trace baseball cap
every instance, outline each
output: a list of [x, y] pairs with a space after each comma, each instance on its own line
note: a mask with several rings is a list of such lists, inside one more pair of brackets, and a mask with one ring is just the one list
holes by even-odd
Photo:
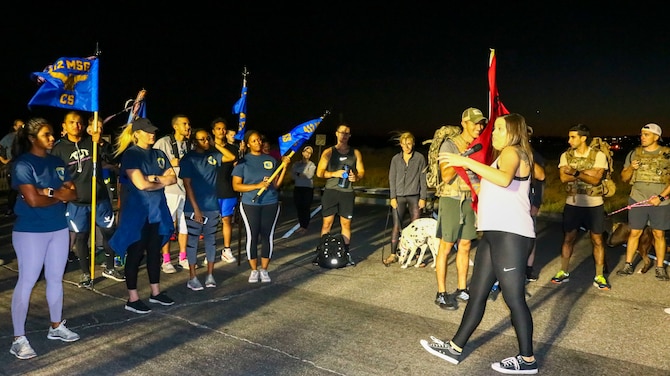
[[662, 133], [662, 130], [660, 126], [654, 123], [649, 123], [642, 127], [642, 130], [646, 130], [652, 133], [656, 134], [660, 137]]
[[469, 121], [471, 121], [475, 123], [478, 123], [483, 120], [488, 121], [488, 120], [483, 114], [481, 110], [472, 107], [465, 110], [462, 115], [462, 120]]
[[140, 130], [144, 131], [148, 133], [154, 133], [156, 132], [158, 128], [153, 125], [149, 119], [145, 118], [138, 118], [132, 122], [132, 128], [133, 132]]

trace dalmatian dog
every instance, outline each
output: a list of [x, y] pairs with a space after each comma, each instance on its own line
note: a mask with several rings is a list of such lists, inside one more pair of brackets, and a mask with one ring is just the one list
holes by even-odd
[[430, 267], [434, 268], [439, 246], [439, 238], [436, 238], [436, 234], [437, 220], [433, 218], [418, 218], [405, 227], [401, 232], [398, 248], [399, 254], [399, 262], [402, 269], [407, 268], [414, 259], [416, 253], [420, 248], [420, 253], [414, 267], [418, 268], [422, 264], [427, 248], [431, 251], [433, 257], [433, 261]]

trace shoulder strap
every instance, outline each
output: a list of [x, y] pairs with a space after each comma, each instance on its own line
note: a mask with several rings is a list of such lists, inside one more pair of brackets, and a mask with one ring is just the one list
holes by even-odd
[[179, 153], [178, 146], [176, 139], [173, 133], [172, 132], [169, 136], [173, 154], [175, 158], [180, 159], [179, 157], [180, 157]]

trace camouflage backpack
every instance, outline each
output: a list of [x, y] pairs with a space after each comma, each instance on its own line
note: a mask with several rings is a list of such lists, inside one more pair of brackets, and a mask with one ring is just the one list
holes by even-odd
[[453, 138], [461, 133], [462, 129], [460, 126], [444, 125], [435, 131], [433, 138], [422, 143], [423, 145], [430, 144], [427, 157], [427, 164], [424, 170], [426, 174], [427, 187], [431, 188], [437, 188], [441, 183], [441, 174], [438, 161], [439, 150], [443, 142], [447, 139]]

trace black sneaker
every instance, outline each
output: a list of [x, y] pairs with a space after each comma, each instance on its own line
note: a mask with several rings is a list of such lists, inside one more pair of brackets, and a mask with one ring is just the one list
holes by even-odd
[[534, 270], [532, 266], [527, 266], [526, 271], [526, 279], [528, 282], [532, 282], [537, 281], [539, 276], [538, 275]]
[[439, 306], [440, 308], [448, 310], [455, 310], [458, 308], [458, 304], [455, 298], [451, 295], [445, 292], [438, 292], [436, 295], [435, 304]]
[[356, 266], [356, 264], [353, 259], [353, 258], [349, 252], [347, 251], [348, 262], [347, 262], [346, 266]]
[[656, 267], [655, 272], [657, 280], [666, 281], [670, 280], [670, 278], [667, 273], [665, 269], [665, 267]]
[[151, 309], [147, 306], [140, 300], [138, 300], [134, 302], [127, 301], [126, 305], [124, 306], [125, 310], [140, 314], [146, 314], [151, 312]]
[[470, 296], [469, 291], [467, 288], [465, 289], [457, 289], [454, 295], [459, 300], [463, 302], [467, 302], [468, 301]]
[[521, 355], [517, 355], [516, 357], [512, 357], [504, 359], [499, 362], [493, 363], [491, 364], [491, 368], [496, 371], [501, 373], [508, 374], [537, 374], [538, 370], [537, 361], [529, 362], [524, 361]]
[[492, 301], [496, 301], [497, 298], [501, 290], [499, 285], [499, 281], [496, 281], [492, 287], [488, 298]]
[[115, 269], [109, 268], [105, 269], [102, 273], [103, 277], [115, 280], [121, 282], [126, 280], [125, 276], [120, 272]]
[[151, 295], [149, 301], [149, 302], [159, 304], [166, 306], [169, 306], [174, 304], [174, 300], [173, 300], [163, 292], [162, 292], [155, 296]]
[[81, 288], [88, 288], [88, 289], [92, 288], [93, 283], [92, 282], [90, 274], [85, 273], [80, 277], [80, 281], [78, 286]]
[[420, 343], [425, 350], [434, 355], [448, 361], [453, 364], [457, 364], [460, 362], [461, 352], [458, 351], [451, 346], [450, 341], [442, 341], [436, 338], [431, 336], [431, 341], [424, 340], [420, 340]]
[[634, 270], [633, 264], [631, 263], [625, 263], [624, 267], [622, 269], [618, 270], [616, 274], [619, 275], [629, 275], [633, 274]]

